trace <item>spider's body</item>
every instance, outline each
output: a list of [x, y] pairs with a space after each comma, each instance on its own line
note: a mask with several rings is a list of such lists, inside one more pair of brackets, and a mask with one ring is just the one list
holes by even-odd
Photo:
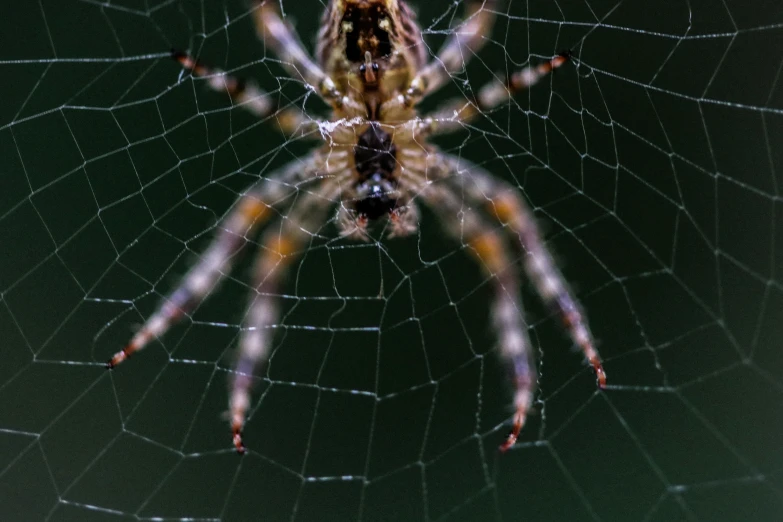
[[[363, 122], [346, 135], [348, 148], [354, 149], [352, 166], [355, 178], [343, 195], [347, 216], [341, 221], [344, 229], [358, 227], [354, 235], [359, 236], [367, 222], [389, 216], [394, 220], [394, 229], [399, 236], [414, 231], [416, 225], [413, 219], [401, 217], [406, 213], [408, 196], [400, 186], [396, 139], [410, 153], [410, 133], [395, 134], [393, 128], [383, 128], [381, 123], [411, 120], [416, 115], [413, 107], [405, 107], [392, 114], [379, 114], [379, 108], [406, 88], [426, 59], [420, 31], [413, 14], [406, 4], [390, 0], [341, 0], [331, 2], [323, 15], [316, 53], [320, 65], [335, 85], [349, 100], [342, 100], [335, 105], [333, 119], [351, 120], [357, 118]], [[324, 145], [333, 154], [335, 142]], [[421, 144], [414, 147], [421, 152]]]
[[419, 224], [418, 205], [427, 204], [449, 235], [465, 243], [492, 281], [496, 292], [491, 314], [499, 341], [499, 353], [510, 368], [515, 386], [513, 429], [501, 449], [512, 447], [525, 421], [535, 386], [535, 366], [522, 312], [517, 264], [519, 259], [540, 297], [560, 316], [571, 337], [594, 368], [602, 387], [606, 379], [586, 321], [541, 239], [532, 214], [516, 189], [482, 168], [442, 152], [425, 142], [431, 135], [461, 130], [465, 122], [504, 102], [517, 91], [529, 87], [568, 59], [565, 55], [511, 74], [506, 81], [492, 83], [478, 90], [475, 101], [450, 100], [432, 115], [420, 116], [415, 107], [421, 99], [437, 90], [480, 49], [493, 23], [497, 0], [467, 0], [467, 19], [447, 41], [435, 59], [431, 60], [412, 11], [402, 0], [330, 0], [319, 33], [316, 60], [311, 59], [270, 0], [253, 8], [258, 34], [293, 75], [312, 87], [331, 108], [332, 114], [328, 121], [314, 121], [295, 109], [276, 110], [269, 96], [254, 84], [206, 67], [184, 53], [174, 52], [174, 58], [213, 89], [227, 94], [239, 105], [260, 117], [273, 115], [284, 132], [302, 132], [321, 137], [325, 143], [303, 159], [291, 163], [275, 175], [263, 179], [241, 196], [199, 261], [125, 347], [107, 363], [111, 369], [148, 344], [203, 301], [230, 270], [237, 251], [254, 231], [288, 208], [279, 225], [266, 228], [254, 273], [256, 293], [252, 294], [242, 332], [229, 403], [235, 449], [243, 453], [242, 430], [250, 403], [253, 374], [267, 356], [273, 329], [267, 328], [277, 322], [280, 287], [286, 268], [327, 219], [329, 209], [337, 207], [337, 223], [343, 236], [367, 240], [367, 223], [387, 217], [391, 237], [415, 233]]

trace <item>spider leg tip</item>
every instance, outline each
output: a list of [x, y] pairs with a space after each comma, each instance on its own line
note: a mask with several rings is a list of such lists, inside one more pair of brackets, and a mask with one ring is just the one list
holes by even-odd
[[525, 411], [518, 411], [512, 428], [503, 444], [498, 449], [503, 453], [515, 445], [521, 432], [522, 427], [525, 423]]
[[518, 438], [518, 434], [513, 431], [508, 435], [506, 440], [499, 447], [499, 452], [504, 453], [507, 451], [513, 446], [514, 446]]
[[237, 453], [241, 455], [246, 452], [246, 448], [243, 442], [241, 432], [235, 429], [233, 437], [233, 444]]
[[603, 368], [600, 362], [593, 364], [599, 389], [605, 389], [607, 385], [607, 378], [606, 373]]
[[199, 65], [197, 61], [192, 58], [187, 52], [174, 48], [170, 49], [170, 55], [173, 60], [177, 62], [183, 67], [187, 69], [195, 69]]
[[131, 349], [127, 345], [106, 362], [105, 366], [107, 370], [112, 370], [118, 365], [125, 360], [131, 355]]
[[574, 55], [572, 50], [568, 49], [566, 49], [559, 52], [558, 55], [567, 61], [573, 58]]

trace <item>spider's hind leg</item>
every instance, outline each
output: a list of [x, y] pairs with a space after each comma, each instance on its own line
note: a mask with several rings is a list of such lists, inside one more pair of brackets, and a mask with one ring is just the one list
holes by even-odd
[[515, 387], [513, 425], [507, 439], [500, 447], [503, 452], [514, 445], [524, 425], [533, 400], [536, 383], [535, 363], [523, 314], [516, 260], [512, 257], [500, 228], [494, 227], [475, 210], [464, 205], [459, 191], [452, 185], [442, 181], [426, 188], [421, 195], [450, 235], [462, 241], [479, 262], [483, 270], [491, 279], [495, 295], [491, 314], [498, 340], [500, 357], [510, 369]]
[[524, 268], [536, 291], [545, 304], [559, 315], [573, 342], [580, 348], [589, 364], [593, 367], [599, 387], [603, 389], [606, 385], [606, 375], [592, 335], [589, 330], [587, 320], [577, 300], [572, 293], [540, 236], [535, 217], [516, 188], [494, 177], [482, 168], [451, 156], [449, 162], [451, 171], [460, 172], [462, 168], [467, 167], [467, 172], [463, 175], [454, 176], [449, 180], [458, 184], [467, 200], [475, 206], [482, 208], [505, 226], [524, 261]]

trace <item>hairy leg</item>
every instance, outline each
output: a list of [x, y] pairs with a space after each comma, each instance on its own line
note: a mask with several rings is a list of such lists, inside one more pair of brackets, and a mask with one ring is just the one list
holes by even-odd
[[326, 181], [317, 192], [303, 195], [292, 207], [279, 228], [273, 226], [265, 232], [254, 271], [255, 291], [252, 295], [247, 314], [245, 327], [242, 332], [229, 401], [229, 411], [234, 445], [237, 452], [244, 453], [245, 449], [242, 437], [242, 432], [251, 400], [250, 392], [253, 386], [253, 376], [258, 366], [266, 360], [275, 330], [271, 327], [279, 318], [279, 296], [281, 282], [290, 265], [307, 242], [323, 224], [328, 209], [334, 205], [338, 196], [338, 187], [336, 183]]
[[513, 97], [521, 91], [530, 88], [569, 60], [569, 55], [564, 53], [548, 61], [535, 66], [526, 67], [511, 74], [505, 81], [495, 80], [483, 86], [479, 91], [474, 102], [457, 98], [447, 101], [431, 114], [427, 115], [418, 122], [420, 132], [427, 136], [450, 133], [461, 130], [478, 116], [499, 106]]
[[114, 355], [106, 364], [110, 370], [163, 334], [173, 325], [194, 309], [210, 294], [233, 265], [235, 255], [260, 226], [276, 213], [275, 206], [282, 203], [299, 190], [297, 183], [315, 176], [317, 162], [313, 154], [303, 162], [295, 162], [288, 165], [280, 173], [273, 174], [274, 180], [262, 180], [260, 186], [252, 189], [239, 198], [233, 209], [219, 226], [216, 236], [194, 266], [187, 273], [173, 292], [166, 298], [125, 347]]
[[289, 108], [278, 111], [270, 95], [258, 87], [254, 80], [247, 80], [230, 75], [217, 68], [210, 68], [186, 53], [174, 50], [172, 56], [182, 67], [191, 72], [194, 76], [205, 79], [210, 89], [223, 94], [227, 94], [236, 105], [248, 111], [260, 119], [266, 118], [274, 114], [278, 125], [284, 134], [289, 135], [295, 132], [310, 133], [318, 128], [318, 122], [305, 117], [301, 109], [297, 108]]
[[606, 384], [606, 376], [585, 316], [541, 238], [534, 215], [525, 202], [517, 188], [493, 176], [481, 167], [456, 157], [444, 155], [445, 163], [441, 168], [456, 174], [447, 179], [461, 191], [469, 205], [482, 208], [502, 224], [513, 238], [524, 260], [524, 269], [541, 299], [559, 315], [572, 340], [582, 351], [586, 359], [594, 369], [599, 387], [603, 388]]
[[514, 413], [512, 430], [500, 448], [504, 452], [515, 443], [524, 424], [531, 405], [536, 384], [535, 364], [524, 319], [516, 264], [507, 247], [505, 238], [499, 226], [493, 226], [474, 209], [466, 207], [460, 194], [452, 184], [441, 181], [429, 186], [419, 194], [437, 216], [449, 234], [467, 245], [469, 250], [476, 258], [485, 273], [491, 277], [495, 293], [495, 299], [492, 306], [492, 320], [498, 336], [500, 355], [510, 369], [516, 390], [514, 396]]
[[309, 85], [328, 103], [337, 108], [348, 107], [353, 114], [362, 114], [366, 113], [366, 108], [357, 104], [338, 89], [334, 82], [314, 60], [305, 49], [288, 24], [281, 18], [278, 8], [278, 0], [256, 0], [257, 5], [253, 13], [258, 35], [268, 48], [272, 49], [289, 73], [300, 78]]
[[410, 86], [403, 94], [385, 103], [381, 110], [381, 114], [393, 114], [402, 109], [415, 106], [425, 97], [440, 89], [447, 80], [455, 73], [461, 70], [468, 61], [483, 47], [494, 23], [498, 0], [468, 0], [466, 4], [466, 21], [448, 39], [436, 57], [422, 68], [411, 81]]

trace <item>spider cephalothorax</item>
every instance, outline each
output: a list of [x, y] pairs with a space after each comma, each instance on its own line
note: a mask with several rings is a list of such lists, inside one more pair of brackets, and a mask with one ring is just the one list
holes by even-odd
[[465, 123], [509, 99], [514, 93], [532, 85], [569, 59], [565, 53], [538, 65], [525, 68], [476, 90], [476, 98], [449, 100], [432, 114], [420, 115], [415, 108], [420, 100], [436, 91], [481, 48], [494, 20], [498, 0], [466, 0], [466, 20], [451, 36], [435, 58], [430, 59], [411, 9], [401, 0], [330, 0], [322, 20], [315, 62], [277, 11], [277, 1], [258, 2], [253, 11], [258, 34], [291, 74], [319, 94], [332, 110], [329, 120], [315, 120], [295, 108], [277, 110], [272, 98], [251, 81], [243, 81], [205, 66], [181, 51], [172, 56], [195, 77], [203, 78], [212, 89], [228, 94], [236, 104], [262, 118], [273, 116], [282, 131], [323, 138], [323, 145], [275, 174], [262, 178], [242, 195], [217, 230], [217, 236], [190, 271], [129, 342], [107, 362], [111, 369], [167, 330], [201, 303], [230, 270], [242, 244], [275, 216], [283, 216], [276, 226], [266, 227], [254, 272], [255, 284], [242, 331], [228, 405], [235, 449], [245, 452], [242, 436], [256, 367], [266, 359], [274, 330], [269, 327], [279, 319], [278, 298], [283, 275], [291, 262], [327, 221], [330, 209], [337, 208], [336, 221], [344, 237], [367, 239], [367, 222], [387, 217], [391, 237], [413, 233], [419, 225], [417, 205], [427, 205], [445, 230], [454, 239], [463, 243], [492, 281], [495, 291], [492, 318], [499, 342], [499, 354], [510, 369], [515, 387], [513, 428], [501, 449], [514, 445], [531, 404], [536, 380], [534, 362], [522, 312], [517, 264], [521, 262], [540, 298], [560, 316], [572, 339], [595, 370], [600, 387], [607, 381], [584, 316], [540, 237], [534, 217], [516, 188], [479, 166], [450, 155], [427, 143], [430, 136], [461, 130]]
[[405, 87], [419, 68], [425, 63], [427, 56], [413, 12], [405, 3], [394, 0], [335, 0], [330, 2], [324, 14], [316, 54], [327, 73], [341, 90], [349, 96], [356, 96], [366, 108], [370, 119], [376, 119], [375, 114], [379, 105]]

